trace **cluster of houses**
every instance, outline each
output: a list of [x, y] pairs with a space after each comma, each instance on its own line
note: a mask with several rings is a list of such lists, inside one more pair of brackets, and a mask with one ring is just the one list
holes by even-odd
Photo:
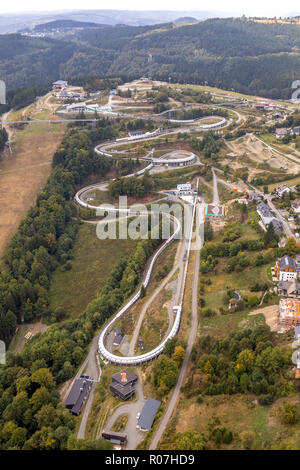
[[260, 202], [257, 207], [257, 212], [259, 215], [264, 226], [264, 227], [268, 227], [271, 223], [273, 225], [275, 233], [280, 236], [282, 235], [283, 231], [283, 227], [281, 222], [275, 217], [268, 204], [263, 202]]
[[[254, 191], [247, 195], [247, 198], [237, 200], [241, 204], [248, 204], [249, 201], [255, 201], [257, 205], [257, 212], [260, 217], [261, 221], [261, 225], [266, 228], [271, 224], [273, 225], [275, 233], [280, 236], [283, 234], [283, 226], [280, 220], [275, 215], [270, 207], [267, 202], [263, 202], [263, 197], [259, 194]], [[291, 189], [283, 183], [277, 187], [273, 192], [274, 196], [282, 199], [285, 195], [291, 193]], [[296, 215], [300, 214], [300, 200], [298, 199], [293, 200], [295, 201], [291, 201], [291, 208]], [[289, 216], [288, 221], [294, 221], [294, 217], [288, 214], [288, 211], [287, 214]]]
[[286, 298], [280, 299], [278, 311], [279, 313], [279, 323], [287, 326], [300, 324], [300, 284], [297, 277], [300, 275], [300, 255], [296, 255], [295, 259], [287, 255], [285, 255], [277, 260], [273, 269], [272, 268], [273, 276], [273, 280], [277, 281], [277, 292], [279, 296], [282, 296]]
[[64, 89], [63, 90], [62, 89], [58, 95], [59, 100], [60, 99], [71, 99], [76, 101], [84, 99], [84, 98], [86, 95], [86, 93], [82, 92], [71, 91]]
[[296, 137], [300, 135], [300, 126], [296, 126], [298, 127], [291, 128], [290, 130], [286, 128], [276, 128], [275, 133], [276, 138], [282, 139], [287, 136], [289, 135], [293, 136], [297, 136]]
[[276, 103], [264, 101], [259, 101], [261, 102], [255, 102], [253, 105], [254, 108], [261, 111], [272, 111], [278, 109], [283, 109], [283, 106]]

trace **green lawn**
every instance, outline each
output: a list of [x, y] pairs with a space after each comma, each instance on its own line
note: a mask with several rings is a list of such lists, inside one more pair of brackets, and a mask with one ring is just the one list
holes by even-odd
[[[225, 307], [223, 300], [223, 296], [229, 288], [236, 290], [240, 293], [246, 294], [250, 294], [250, 287], [255, 284], [258, 280], [261, 282], [268, 282], [267, 269], [267, 265], [256, 267], [251, 266], [240, 272], [234, 272], [228, 273], [220, 271], [217, 275], [205, 276], [210, 278], [213, 283], [209, 286], [205, 286], [205, 306], [215, 310], [221, 307]], [[219, 264], [221, 261], [219, 258]]]
[[296, 185], [296, 184], [300, 184], [300, 175], [294, 178], [285, 180], [286, 181], [281, 181], [280, 183], [276, 183], [268, 185], [268, 189], [270, 193], [271, 192], [280, 184], [285, 184], [290, 187]]
[[264, 324], [265, 322], [264, 316], [261, 314], [254, 315], [250, 315], [246, 312], [237, 312], [230, 314], [226, 314], [219, 316], [207, 318], [201, 318], [200, 323], [201, 334], [214, 336], [222, 338], [228, 338], [228, 335], [237, 328], [252, 328], [259, 324]]
[[72, 269], [68, 271], [63, 271], [60, 267], [54, 274], [52, 284], [50, 290], [50, 304], [52, 308], [63, 307], [74, 317], [82, 313], [88, 304], [103, 287], [115, 263], [119, 260], [121, 256], [132, 253], [136, 247], [137, 241], [131, 240], [99, 240], [96, 235], [96, 225], [87, 224], [83, 224], [80, 228], [74, 248], [74, 258], [72, 261]]

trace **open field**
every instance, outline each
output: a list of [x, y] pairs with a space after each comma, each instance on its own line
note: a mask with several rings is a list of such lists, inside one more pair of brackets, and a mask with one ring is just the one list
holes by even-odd
[[[300, 176], [297, 176], [297, 177], [285, 180], [286, 181], [282, 181], [281, 180], [280, 185], [285, 184], [290, 187], [291, 187], [300, 183]], [[269, 192], [272, 192], [279, 184], [277, 183], [272, 184], [268, 185], [268, 188]]]
[[60, 142], [65, 128], [64, 124], [56, 124], [54, 129], [49, 129], [47, 124], [33, 125], [21, 131], [21, 135], [17, 137], [13, 146], [13, 154], [5, 153], [4, 159], [0, 163], [0, 182], [1, 186], [0, 203], [1, 207], [0, 224], [0, 254], [2, 254], [5, 247], [11, 236], [15, 233], [20, 222], [27, 212], [30, 206], [34, 204], [36, 196], [43, 186], [50, 172], [51, 168], [52, 156]]
[[68, 271], [57, 270], [53, 277], [53, 281], [50, 290], [50, 302], [52, 308], [63, 307], [74, 317], [82, 313], [88, 304], [103, 287], [114, 265], [122, 256], [126, 256], [134, 251], [137, 242], [131, 239], [125, 240], [101, 240], [96, 237], [96, 225], [89, 224], [85, 224], [80, 227], [76, 240], [74, 248], [74, 258], [72, 261], [72, 269]]
[[[227, 445], [223, 444], [220, 448], [227, 449], [243, 449], [243, 445], [241, 441], [241, 432], [246, 431], [253, 431], [255, 435], [252, 449], [268, 449], [272, 448], [279, 449], [282, 441], [286, 444], [294, 445], [299, 439], [299, 430], [298, 425], [285, 425], [281, 424], [278, 418], [278, 409], [283, 402], [298, 403], [298, 396], [295, 394], [287, 398], [277, 400], [273, 405], [264, 407], [256, 404], [254, 396], [248, 395], [237, 394], [232, 396], [224, 395], [205, 397], [203, 403], [198, 404], [195, 397], [191, 399], [187, 399], [182, 396], [178, 405], [176, 412], [176, 416], [170, 421], [162, 442], [159, 449], [166, 449], [170, 448], [169, 444], [172, 431], [183, 432], [186, 430], [193, 430], [208, 436], [211, 428], [220, 426], [224, 426], [233, 433], [233, 440], [231, 444]], [[211, 449], [216, 448], [215, 444], [210, 440], [207, 445]]]
[[223, 302], [223, 297], [227, 290], [230, 289], [236, 290], [242, 294], [250, 294], [250, 288], [258, 280], [261, 282], [268, 282], [267, 271], [267, 266], [265, 265], [257, 267], [252, 266], [243, 270], [242, 272], [233, 272], [229, 273], [223, 272], [221, 266], [223, 267], [227, 261], [220, 258], [218, 258], [219, 262], [218, 266], [218, 274], [216, 275], [206, 276], [211, 279], [212, 283], [211, 285], [205, 287], [205, 306], [214, 309], [214, 310], [225, 306]]
[[[266, 169], [272, 170], [271, 168], [277, 169], [286, 168], [288, 173], [298, 173], [299, 169], [299, 164], [286, 156], [282, 156], [263, 143], [262, 141], [258, 139], [252, 134], [249, 134], [234, 141], [227, 141], [226, 144], [230, 151], [236, 154], [238, 156], [232, 159], [237, 162], [232, 164], [233, 169], [237, 163], [243, 166], [249, 167], [249, 162], [253, 169], [263, 169], [262, 164], [266, 165]], [[269, 141], [265, 143], [269, 145]]]

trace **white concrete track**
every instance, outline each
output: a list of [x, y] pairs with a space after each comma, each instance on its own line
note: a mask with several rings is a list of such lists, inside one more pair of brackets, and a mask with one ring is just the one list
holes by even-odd
[[[139, 365], [152, 360], [162, 353], [167, 341], [175, 336], [180, 326], [183, 295], [185, 285], [188, 261], [187, 261], [183, 282], [182, 295], [180, 299], [180, 304], [174, 307], [175, 318], [172, 327], [167, 335], [159, 345], [151, 351], [141, 355], [125, 357], [115, 355], [108, 351], [105, 346], [105, 338], [109, 333], [116, 321], [124, 315], [134, 304], [140, 298], [141, 290], [141, 286], [137, 292], [117, 313], [106, 325], [100, 334], [99, 341], [99, 352], [103, 359], [116, 364], [125, 365]], [[153, 256], [145, 274], [143, 284], [145, 288], [148, 286], [155, 261], [163, 251], [175, 238], [182, 228], [181, 223], [177, 218], [170, 214], [164, 212], [164, 216], [168, 217], [174, 226], [174, 230], [172, 234], [160, 247]], [[126, 213], [128, 215], [135, 215], [136, 211], [132, 214], [130, 209], [122, 209], [103, 206], [96, 207], [82, 200], [83, 194], [96, 186], [89, 186], [77, 192], [74, 199], [80, 206], [95, 210], [100, 208], [109, 211]], [[192, 230], [195, 212], [197, 198], [194, 199], [191, 222], [189, 229], [188, 238], [187, 257], [189, 257], [192, 235]], [[148, 216], [152, 211], [141, 211], [138, 216]]]

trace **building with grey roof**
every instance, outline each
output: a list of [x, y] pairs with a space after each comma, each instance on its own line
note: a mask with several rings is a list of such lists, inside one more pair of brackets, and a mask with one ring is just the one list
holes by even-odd
[[67, 81], [59, 80], [57, 81], [52, 84], [53, 88], [53, 90], [59, 90], [63, 88], [68, 86], [68, 82]]
[[88, 397], [89, 393], [92, 383], [88, 376], [81, 376], [79, 379], [75, 380], [67, 398], [65, 402], [66, 407], [70, 410], [71, 413], [78, 416], [80, 413], [83, 405]]
[[127, 400], [134, 395], [135, 391], [135, 387], [134, 386], [138, 379], [137, 375], [133, 374], [129, 370], [124, 370], [117, 373], [112, 376], [112, 382], [110, 385], [110, 389], [113, 394], [117, 396], [123, 400]]
[[275, 233], [280, 236], [283, 232], [283, 227], [281, 223], [281, 222], [274, 218], [273, 218], [271, 222], [272, 226], [273, 225]]
[[300, 127], [298, 126], [299, 127], [295, 127], [291, 129], [291, 134], [297, 136], [299, 136], [300, 134]]
[[294, 332], [295, 338], [296, 340], [300, 339], [300, 326], [295, 326], [294, 328]]
[[252, 191], [248, 196], [248, 199], [251, 201], [261, 202], [262, 200], [262, 196], [259, 195], [256, 191]]
[[288, 281], [280, 281], [277, 286], [278, 294], [279, 295], [295, 298], [300, 298], [300, 284], [296, 279], [292, 279]]
[[113, 344], [115, 346], [119, 346], [121, 343], [123, 339], [122, 331], [120, 327], [118, 326], [117, 326], [114, 331], [114, 335]]
[[269, 225], [269, 224], [272, 220], [274, 217], [274, 216], [269, 206], [263, 202], [261, 202], [257, 207], [257, 211], [263, 222], [265, 226]]
[[297, 278], [298, 272], [296, 263], [290, 256], [286, 255], [277, 260], [274, 267], [275, 274], [278, 280], [281, 281], [289, 281], [295, 278]]
[[283, 137], [287, 136], [288, 132], [286, 128], [278, 128], [275, 130], [275, 134], [277, 138], [285, 138]]
[[161, 402], [157, 400], [150, 398], [148, 398], [145, 403], [140, 415], [137, 426], [140, 430], [145, 431], [146, 431], [150, 430], [152, 426], [157, 412], [160, 406]]

